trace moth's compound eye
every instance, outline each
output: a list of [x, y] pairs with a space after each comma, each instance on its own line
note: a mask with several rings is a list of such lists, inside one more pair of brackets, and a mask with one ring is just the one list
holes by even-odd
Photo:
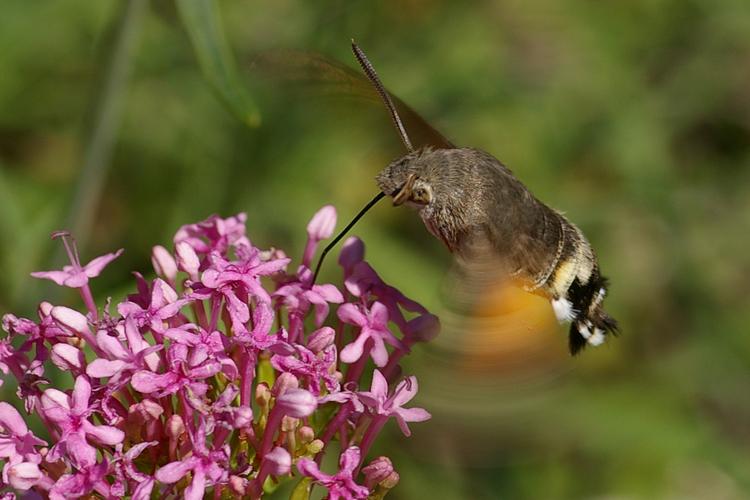
[[427, 186], [423, 184], [419, 184], [414, 187], [411, 194], [411, 201], [415, 203], [422, 204], [428, 204], [432, 199], [432, 194], [431, 189]]

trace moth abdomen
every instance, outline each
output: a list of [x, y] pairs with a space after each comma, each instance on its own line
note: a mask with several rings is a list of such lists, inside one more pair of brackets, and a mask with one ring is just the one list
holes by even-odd
[[563, 228], [557, 256], [544, 287], [550, 296], [555, 315], [560, 322], [570, 321], [569, 344], [571, 354], [575, 354], [588, 344], [596, 346], [603, 343], [606, 335], [617, 331], [617, 322], [604, 311], [602, 304], [608, 289], [608, 281], [600, 273], [595, 254], [582, 232], [578, 227], [571, 223], [559, 212], [555, 213]]

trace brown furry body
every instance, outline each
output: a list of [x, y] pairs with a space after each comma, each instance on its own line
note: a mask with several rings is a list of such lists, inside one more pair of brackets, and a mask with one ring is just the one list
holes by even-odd
[[[552, 301], [559, 319], [572, 319], [570, 334], [570, 351], [576, 353], [588, 343], [599, 345], [607, 333], [616, 332], [616, 322], [601, 308], [607, 287], [606, 280], [600, 276], [595, 254], [581, 231], [560, 213], [541, 202], [498, 160], [483, 151], [467, 148], [443, 149], [423, 148], [393, 162], [377, 176], [377, 183], [384, 193], [393, 197], [396, 204], [404, 203], [417, 209], [428, 230], [464, 261], [488, 259], [505, 275], [521, 278], [527, 290], [544, 293]], [[569, 306], [570, 313], [557, 313], [559, 304]]]

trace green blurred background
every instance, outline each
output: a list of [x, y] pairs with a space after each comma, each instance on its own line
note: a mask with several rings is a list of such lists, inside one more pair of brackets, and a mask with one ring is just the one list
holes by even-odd
[[[374, 451], [391, 454], [402, 479], [393, 498], [694, 498], [729, 499], [750, 497], [750, 249], [750, 4], [746, 0], [516, 1], [479, 2], [319, 0], [227, 1], [39, 1], [5, 0], [0, 13], [0, 311], [31, 315], [40, 299], [75, 300], [27, 275], [63, 262], [47, 235], [56, 228], [74, 228], [82, 244], [83, 260], [123, 246], [127, 251], [94, 285], [96, 295], [121, 297], [132, 284], [130, 270], [149, 271], [150, 246], [169, 243], [178, 225], [246, 210], [252, 242], [301, 255], [307, 219], [323, 204], [335, 204], [342, 224], [376, 192], [373, 176], [402, 150], [382, 108], [329, 93], [324, 96], [266, 83], [250, 63], [256, 54], [276, 47], [316, 51], [354, 66], [348, 42], [354, 36], [369, 56], [387, 86], [457, 144], [483, 148], [503, 160], [543, 200], [567, 213], [588, 235], [613, 286], [607, 304], [624, 332], [618, 339], [573, 360], [516, 374], [486, 374], [496, 388], [461, 398], [461, 386], [429, 387], [457, 365], [431, 363], [430, 346], [420, 348], [408, 370], [419, 377], [424, 390], [415, 402], [435, 412], [434, 422], [412, 426], [415, 436], [407, 443], [394, 426]], [[369, 259], [387, 280], [440, 313], [440, 287], [451, 259], [413, 214], [381, 204], [355, 230], [367, 242]], [[338, 279], [331, 261], [323, 277]]]

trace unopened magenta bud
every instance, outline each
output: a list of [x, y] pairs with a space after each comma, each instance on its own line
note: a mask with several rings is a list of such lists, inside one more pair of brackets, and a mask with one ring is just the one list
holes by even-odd
[[288, 451], [281, 447], [276, 447], [265, 456], [264, 461], [269, 464], [269, 473], [276, 476], [288, 474], [290, 472], [292, 460]]
[[153, 267], [158, 275], [163, 277], [170, 281], [174, 281], [178, 271], [177, 264], [173, 256], [167, 249], [160, 245], [153, 246], [151, 259]]
[[174, 414], [167, 420], [166, 427], [166, 432], [169, 437], [173, 439], [178, 439], [181, 435], [185, 433], [185, 426], [183, 418], [179, 414]]
[[362, 470], [365, 477], [365, 484], [371, 489], [383, 481], [394, 472], [394, 469], [391, 461], [388, 457], [380, 456], [373, 460], [365, 467]]
[[307, 390], [295, 388], [291, 388], [286, 390], [283, 394], [276, 399], [276, 405], [284, 415], [299, 418], [303, 418], [312, 414], [317, 407], [317, 398]]
[[246, 428], [252, 425], [253, 419], [253, 413], [252, 409], [248, 406], [240, 406], [234, 413], [234, 419], [233, 424], [235, 428]]
[[273, 387], [272, 392], [273, 396], [278, 397], [284, 394], [287, 390], [291, 389], [295, 389], [299, 387], [299, 381], [295, 376], [288, 372], [282, 372], [276, 380]]
[[335, 339], [335, 332], [333, 328], [324, 326], [311, 334], [308, 340], [307, 346], [309, 350], [316, 354], [322, 351], [331, 345], [332, 345]]
[[303, 426], [298, 429], [298, 433], [299, 439], [301, 443], [306, 444], [310, 443], [314, 439], [315, 433], [313, 429], [309, 426]]

